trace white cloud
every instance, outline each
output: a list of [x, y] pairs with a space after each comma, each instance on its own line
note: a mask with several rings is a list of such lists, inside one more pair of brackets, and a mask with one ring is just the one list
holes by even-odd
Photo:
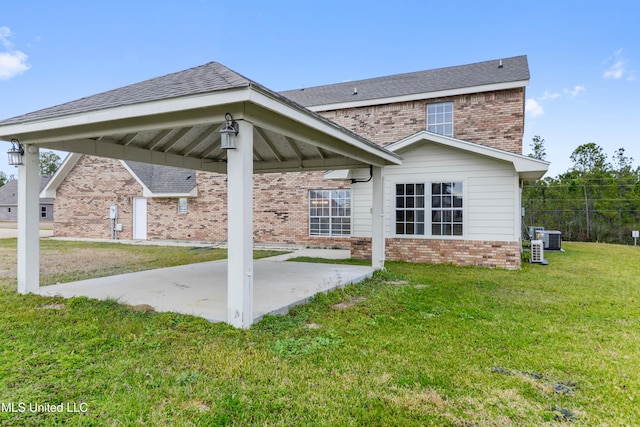
[[0, 80], [7, 80], [28, 70], [30, 67], [26, 62], [28, 56], [18, 50], [10, 53], [0, 52]]
[[12, 35], [10, 28], [3, 26], [0, 29], [0, 44], [5, 48], [6, 52], [0, 52], [0, 80], [7, 80], [28, 70], [30, 67], [27, 63], [28, 56], [19, 50], [13, 50], [13, 44], [10, 39]]
[[531, 117], [536, 117], [540, 116], [544, 114], [544, 110], [542, 105], [538, 103], [535, 99], [529, 98], [525, 100], [525, 113], [527, 113], [531, 115]]
[[573, 98], [577, 96], [580, 93], [586, 91], [586, 89], [584, 86], [580, 85], [576, 85], [572, 90], [569, 90], [565, 88], [563, 92]]
[[540, 100], [555, 99], [561, 96], [558, 92], [550, 93], [549, 92], [545, 90], [543, 96], [538, 98]]
[[635, 80], [635, 73], [633, 70], [629, 70], [626, 60], [622, 56], [623, 49], [621, 48], [614, 52], [611, 60], [613, 63], [603, 74], [603, 78], [608, 79], [612, 79], [617, 80], [623, 78], [630, 81]]

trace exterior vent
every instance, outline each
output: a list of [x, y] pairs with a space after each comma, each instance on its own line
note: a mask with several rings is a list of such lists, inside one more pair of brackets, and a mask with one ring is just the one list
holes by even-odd
[[530, 248], [530, 263], [538, 263], [542, 264], [545, 263], [544, 257], [543, 240], [532, 240]]

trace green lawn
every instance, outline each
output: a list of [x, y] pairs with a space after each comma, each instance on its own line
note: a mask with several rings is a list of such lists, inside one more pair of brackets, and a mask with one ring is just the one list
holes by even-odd
[[[115, 302], [98, 302], [80, 298], [65, 300], [15, 294], [15, 278], [0, 275], [0, 425], [164, 425], [169, 426], [258, 425], [451, 426], [640, 425], [640, 248], [592, 244], [563, 243], [566, 253], [546, 253], [549, 266], [524, 264], [521, 272], [387, 262], [388, 270], [361, 284], [315, 298], [286, 317], [268, 317], [246, 332], [185, 315], [135, 312]], [[183, 263], [202, 256], [203, 251], [169, 247]], [[63, 413], [29, 410], [34, 404], [63, 405]], [[63, 277], [76, 277], [66, 270]]]

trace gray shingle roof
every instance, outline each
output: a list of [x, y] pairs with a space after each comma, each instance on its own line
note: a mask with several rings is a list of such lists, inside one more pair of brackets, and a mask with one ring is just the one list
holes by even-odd
[[[0, 187], [0, 205], [4, 206], [8, 206], [17, 205], [18, 199], [17, 193], [18, 193], [18, 180], [9, 180], [4, 186]], [[46, 185], [51, 177], [49, 176], [40, 176], [40, 192]], [[40, 204], [53, 204], [53, 198], [40, 198]]]
[[[499, 60], [494, 60], [458, 66], [415, 72], [314, 87], [280, 92], [280, 94], [306, 107], [331, 104], [362, 101], [416, 94], [425, 93], [495, 84], [529, 80], [530, 75], [526, 56], [518, 56]], [[353, 94], [356, 87], [358, 94]], [[502, 67], [498, 66], [502, 60]]]
[[125, 161], [127, 165], [137, 176], [152, 192], [157, 194], [170, 193], [186, 194], [192, 191], [196, 185], [196, 173], [194, 170], [165, 166], [129, 161]]
[[0, 121], [0, 125], [6, 125], [44, 119], [120, 106], [197, 94], [212, 92], [249, 86], [252, 81], [216, 62], [211, 62], [201, 66], [155, 78], [55, 106]]

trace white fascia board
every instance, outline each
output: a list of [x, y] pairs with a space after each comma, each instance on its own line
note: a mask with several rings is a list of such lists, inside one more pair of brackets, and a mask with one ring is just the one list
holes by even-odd
[[150, 193], [150, 195], [144, 195], [144, 197], [155, 198], [194, 198], [198, 197], [197, 185], [196, 187], [195, 187], [188, 193]]
[[460, 95], [474, 93], [504, 90], [525, 87], [529, 84], [529, 80], [518, 81], [502, 83], [445, 90], [404, 95], [392, 97], [362, 100], [311, 106], [305, 107], [314, 112], [345, 109], [378, 105], [404, 102]]
[[340, 140], [359, 151], [375, 156], [380, 159], [380, 164], [401, 164], [401, 158], [385, 149], [370, 142], [366, 142], [354, 136], [342, 131], [340, 127], [332, 125], [308, 112], [306, 108], [297, 108], [283, 100], [274, 97], [252, 86], [250, 101], [262, 107], [287, 117], [308, 127], [322, 132], [335, 139]]
[[69, 173], [77, 163], [82, 155], [77, 153], [69, 153], [65, 159], [40, 193], [40, 198], [55, 198], [56, 196], [57, 189]]
[[[19, 135], [26, 135], [45, 131], [49, 131], [93, 124], [172, 113], [204, 108], [220, 106], [247, 101], [249, 92], [249, 87], [242, 87], [223, 91], [162, 100], [158, 100], [77, 113], [27, 122], [0, 126], [0, 139], [8, 140], [12, 138], [21, 139]], [[26, 140], [25, 143], [38, 143], [39, 141]]]
[[[390, 151], [397, 152], [409, 147], [414, 144], [423, 141], [431, 142], [468, 152], [508, 162], [514, 165], [514, 170], [522, 176], [528, 176], [532, 179], [538, 179], [547, 172], [550, 162], [539, 160], [526, 156], [494, 148], [425, 131], [421, 131], [413, 135], [403, 139], [386, 147]], [[537, 176], [539, 178], [532, 178]]]
[[323, 180], [350, 180], [351, 178], [351, 171], [347, 169], [342, 169], [340, 170], [333, 170], [325, 172], [323, 176]]

